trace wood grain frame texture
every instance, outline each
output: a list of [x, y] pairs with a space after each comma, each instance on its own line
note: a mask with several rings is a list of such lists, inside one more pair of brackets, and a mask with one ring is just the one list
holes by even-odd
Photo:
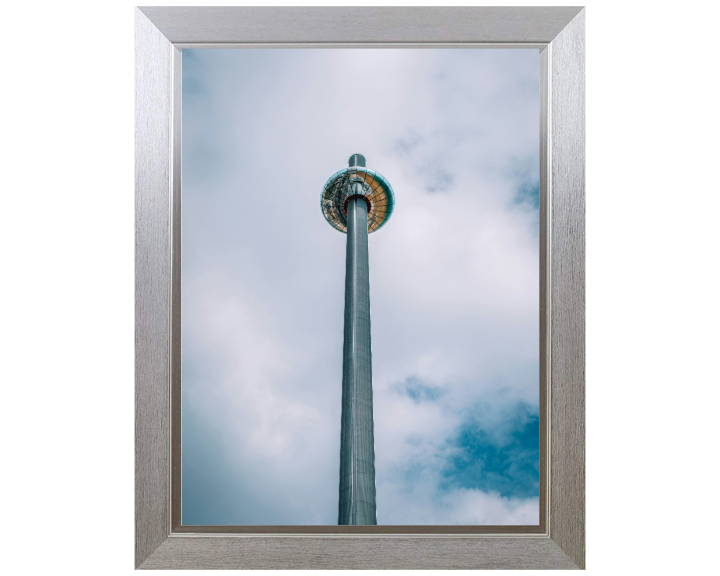
[[[580, 7], [360, 8], [176, 8], [136, 7], [136, 179], [136, 304], [135, 501], [136, 511], [135, 566], [144, 569], [583, 569], [585, 565], [585, 325], [585, 231], [584, 9]], [[539, 527], [417, 526], [337, 527], [187, 527], [180, 524], [180, 370], [180, 235], [181, 49], [191, 47], [239, 47], [245, 46], [434, 47], [472, 46], [538, 48], [540, 61], [541, 124], [540, 195], [541, 455], [541, 518]]]

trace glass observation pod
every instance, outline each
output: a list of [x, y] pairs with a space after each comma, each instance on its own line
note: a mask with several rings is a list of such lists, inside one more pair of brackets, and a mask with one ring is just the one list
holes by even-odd
[[376, 231], [386, 223], [393, 211], [395, 202], [393, 189], [387, 180], [376, 171], [359, 166], [354, 166], [339, 171], [332, 175], [324, 185], [320, 200], [322, 212], [327, 221], [335, 228], [343, 233], [347, 233], [347, 216], [346, 207], [350, 187], [347, 185], [351, 178], [360, 178], [364, 181], [363, 194], [368, 205], [368, 234]]

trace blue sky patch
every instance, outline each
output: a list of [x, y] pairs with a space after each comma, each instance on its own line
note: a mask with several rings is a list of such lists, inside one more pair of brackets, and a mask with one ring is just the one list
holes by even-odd
[[451, 442], [455, 454], [448, 460], [442, 475], [444, 480], [441, 486], [446, 490], [456, 488], [478, 489], [487, 492], [495, 492], [504, 497], [521, 498], [537, 497], [539, 493], [539, 419], [538, 408], [519, 402], [509, 411], [502, 430], [487, 429], [476, 419], [466, 422], [460, 429], [457, 435]]
[[397, 387], [399, 392], [408, 396], [417, 404], [424, 402], [428, 402], [435, 401], [441, 397], [444, 393], [444, 389], [439, 387], [432, 386], [425, 384], [416, 377], [410, 377]]
[[535, 209], [539, 209], [539, 180], [534, 182], [523, 182], [518, 188], [516, 196], [516, 201], [520, 203], [528, 203]]

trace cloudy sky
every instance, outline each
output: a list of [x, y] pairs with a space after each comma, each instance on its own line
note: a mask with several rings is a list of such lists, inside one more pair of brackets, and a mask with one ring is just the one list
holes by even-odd
[[396, 193], [396, 209], [386, 226], [369, 236], [377, 503], [378, 524], [538, 524], [538, 242], [539, 74], [537, 50], [347, 49], [183, 50], [182, 373], [182, 472], [183, 524], [337, 524], [345, 256], [345, 235], [329, 227], [318, 202], [323, 183], [356, 152], [388, 179]]

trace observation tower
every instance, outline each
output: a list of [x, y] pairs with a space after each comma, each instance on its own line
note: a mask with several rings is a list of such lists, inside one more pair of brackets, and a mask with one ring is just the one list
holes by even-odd
[[394, 206], [394, 193], [388, 181], [376, 171], [367, 169], [364, 156], [355, 153], [349, 160], [349, 167], [333, 174], [326, 183], [321, 194], [321, 208], [324, 216], [331, 226], [347, 234], [345, 292], [341, 436], [339, 510], [338, 525], [377, 525], [374, 452], [371, 338], [369, 286], [368, 235], [382, 227], [392, 214]]

